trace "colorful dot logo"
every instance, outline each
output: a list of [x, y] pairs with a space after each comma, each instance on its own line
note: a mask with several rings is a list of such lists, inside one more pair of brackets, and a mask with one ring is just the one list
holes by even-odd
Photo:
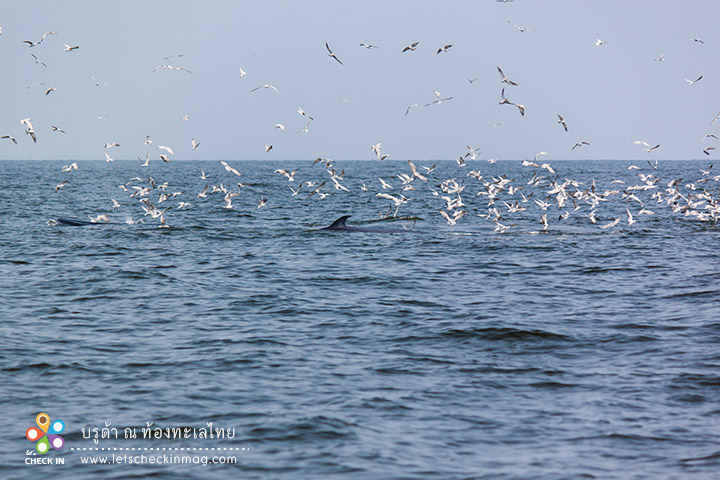
[[36, 418], [36, 423], [39, 428], [33, 427], [28, 428], [26, 432], [27, 439], [31, 441], [36, 441], [36, 451], [41, 454], [46, 454], [51, 448], [56, 449], [61, 449], [64, 445], [64, 440], [59, 434], [64, 431], [65, 425], [62, 420], [57, 420], [51, 421], [49, 415], [45, 413], [39, 413]]

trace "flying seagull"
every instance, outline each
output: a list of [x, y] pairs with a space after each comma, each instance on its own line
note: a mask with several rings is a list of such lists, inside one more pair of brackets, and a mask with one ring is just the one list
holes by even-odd
[[419, 42], [415, 42], [403, 48], [402, 53], [406, 52], [407, 51], [415, 51], [417, 46], [418, 46]]
[[502, 69], [498, 66], [496, 67], [501, 77], [501, 83], [506, 83], [513, 86], [517, 86], [518, 85], [516, 82], [509, 80], [502, 70]]
[[343, 62], [339, 60], [339, 59], [332, 51], [329, 46], [327, 42], [325, 42], [326, 49], [328, 50], [329, 54], [328, 56], [334, 59], [339, 63], [343, 66]]
[[275, 86], [268, 84], [263, 84], [265, 85], [261, 85], [250, 90], [250, 92], [253, 92], [262, 88], [267, 89], [271, 89], [279, 93], [279, 91]]
[[568, 128], [566, 123], [563, 117], [559, 114], [557, 114], [558, 119], [558, 123], [560, 123], [563, 127], [566, 133], [568, 130]]
[[438, 54], [442, 52], [446, 52], [447, 53], [449, 49], [450, 48], [454, 45], [450, 44], [447, 44], [442, 47], [438, 49], [436, 53]]
[[699, 81], [703, 78], [703, 75], [700, 75], [696, 80], [692, 81], [693, 80], [685, 79], [685, 80], [689, 85], [693, 85]]

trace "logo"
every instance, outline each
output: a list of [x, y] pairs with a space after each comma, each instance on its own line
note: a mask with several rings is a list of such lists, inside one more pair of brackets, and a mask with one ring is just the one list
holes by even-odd
[[31, 441], [36, 441], [36, 451], [41, 454], [46, 454], [51, 448], [56, 449], [61, 449], [64, 445], [64, 440], [59, 434], [64, 431], [65, 425], [62, 420], [57, 420], [51, 421], [49, 415], [45, 413], [39, 413], [36, 418], [36, 423], [39, 428], [33, 427], [28, 428], [26, 432], [27, 439]]

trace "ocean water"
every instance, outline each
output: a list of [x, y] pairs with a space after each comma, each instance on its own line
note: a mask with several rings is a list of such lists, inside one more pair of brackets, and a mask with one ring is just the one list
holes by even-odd
[[[511, 162], [470, 162], [462, 169], [454, 162], [414, 162], [420, 168], [438, 163], [426, 182], [413, 180], [414, 190], [401, 192], [399, 173], [409, 173], [408, 162], [334, 162], [348, 192], [336, 189], [325, 167], [311, 161], [227, 162], [243, 174], [238, 178], [217, 162], [156, 162], [143, 169], [138, 162], [78, 162], [79, 170], [63, 173], [70, 161], [2, 162], [0, 177], [0, 404], [4, 407], [0, 451], [2, 478], [28, 479], [46, 475], [77, 478], [375, 478], [434, 479], [501, 478], [718, 478], [720, 463], [720, 228], [688, 212], [709, 211], [720, 196], [718, 180], [705, 161], [660, 162], [656, 169], [644, 162], [549, 162], [568, 192], [617, 190], [595, 206], [597, 224], [587, 218], [592, 206], [581, 200], [558, 207], [548, 171]], [[98, 464], [90, 457], [141, 453], [235, 455], [235, 464]], [[40, 411], [65, 422], [64, 447], [44, 455], [28, 455], [36, 446], [24, 436]], [[159, 428], [231, 427], [234, 438], [124, 439], [123, 429], [147, 427]], [[451, 226], [438, 212], [446, 206], [441, 182], [455, 177], [466, 214]], [[499, 233], [488, 209], [487, 182], [497, 184], [504, 174], [509, 181], [495, 199], [506, 233]], [[404, 233], [333, 232], [319, 229], [350, 213], [349, 225], [398, 230]], [[54, 224], [59, 216], [82, 219], [107, 213], [110, 224], [75, 227]], [[238, 194], [228, 210], [220, 192], [197, 198], [204, 186], [221, 185]], [[168, 229], [144, 213], [140, 197], [163, 210]], [[84, 433], [115, 426], [120, 434], [95, 442]], [[306, 181], [325, 182], [323, 199], [305, 184], [295, 197], [290, 189]], [[377, 192], [408, 197], [397, 212]], [[34, 458], [64, 459], [64, 465], [27, 465]], [[679, 197], [669, 202], [668, 183], [679, 178]], [[293, 183], [273, 170], [299, 168]], [[156, 184], [145, 197], [129, 196], [152, 182]], [[183, 193], [159, 204], [159, 193]], [[528, 184], [535, 173], [547, 178], [535, 186]], [[539, 219], [544, 212], [550, 224], [544, 232]], [[535, 199], [555, 203], [543, 211]], [[395, 187], [383, 191], [378, 176]], [[511, 213], [505, 203], [527, 207]], [[626, 208], [637, 222], [628, 226]], [[483, 181], [466, 174], [478, 169]], [[599, 228], [620, 217], [615, 227]]]

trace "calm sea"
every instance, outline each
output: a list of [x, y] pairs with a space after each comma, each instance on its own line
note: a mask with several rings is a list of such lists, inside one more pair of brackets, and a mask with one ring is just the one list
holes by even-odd
[[[707, 161], [660, 162], [656, 170], [645, 162], [550, 162], [566, 191], [613, 191], [595, 206], [596, 225], [589, 220], [591, 206], [581, 200], [558, 207], [549, 171], [512, 162], [470, 162], [462, 169], [455, 162], [415, 162], [419, 171], [438, 163], [426, 183], [416, 178], [406, 192], [397, 174], [410, 172], [407, 162], [334, 162], [346, 191], [336, 188], [324, 165], [310, 161], [229, 162], [242, 176], [228, 172], [219, 162], [155, 162], [143, 169], [138, 162], [77, 162], [79, 170], [60, 172], [73, 160], [0, 163], [0, 395], [0, 478], [299, 478], [387, 479], [546, 478], [719, 478], [720, 463], [720, 227], [688, 213], [720, 198], [719, 184]], [[64, 422], [64, 446], [41, 456], [25, 435], [41, 411]], [[122, 455], [193, 456], [190, 463], [101, 464], [99, 459]], [[442, 182], [458, 190], [466, 214], [450, 226], [438, 211], [458, 194], [442, 192]], [[318, 231], [348, 213], [348, 225], [399, 230], [405, 234]], [[76, 227], [53, 224], [60, 216], [85, 220], [106, 213], [110, 224]], [[498, 233], [484, 193], [507, 180], [494, 203], [506, 232]], [[149, 422], [153, 430], [182, 428], [190, 437], [142, 439]], [[230, 432], [232, 438], [194, 438], [209, 423]], [[168, 229], [144, 213], [142, 198], [163, 213]], [[237, 463], [196, 464], [200, 456], [234, 456]], [[393, 219], [393, 202], [375, 195], [380, 192], [407, 198]], [[91, 432], [107, 427], [120, 433], [94, 442]], [[210, 191], [220, 185], [237, 194], [228, 209], [222, 193]], [[668, 203], [668, 184], [677, 179], [680, 198]], [[273, 170], [298, 168], [293, 182]], [[125, 428], [136, 430], [137, 439], [124, 439]], [[53, 465], [31, 464], [38, 459], [53, 459]], [[183, 192], [160, 203], [159, 195]], [[535, 173], [548, 178], [530, 185]], [[535, 200], [552, 203], [544, 212]], [[382, 189], [378, 176], [395, 188]], [[628, 226], [627, 208], [636, 222]], [[320, 193], [308, 196], [324, 180]], [[207, 198], [196, 197], [208, 185]], [[617, 226], [601, 228], [619, 217]], [[478, 169], [481, 180], [467, 174]]]

